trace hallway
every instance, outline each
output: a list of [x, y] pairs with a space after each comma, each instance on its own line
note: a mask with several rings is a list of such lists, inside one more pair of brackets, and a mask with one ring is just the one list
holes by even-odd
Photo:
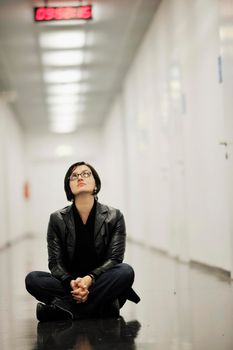
[[[233, 350], [233, 107], [233, 0], [32, 0], [0, 0], [0, 277], [0, 350], [69, 350]], [[46, 235], [50, 214], [70, 204], [64, 192], [64, 176], [72, 165], [84, 161], [96, 169], [101, 180], [101, 192], [96, 192], [97, 183], [92, 181], [91, 173], [84, 175], [83, 171], [67, 178], [71, 182], [84, 177], [92, 182], [93, 188], [83, 186], [85, 194], [98, 195], [100, 203], [119, 209], [125, 217], [128, 241], [125, 259], [135, 270], [134, 288], [141, 298], [140, 304], [125, 303], [119, 319], [101, 319], [39, 324], [35, 316], [36, 302], [25, 290], [24, 279], [28, 272], [36, 270], [48, 271]], [[69, 235], [71, 249], [77, 249]], [[74, 267], [80, 268], [79, 255]], [[117, 225], [107, 222], [111, 228]]]
[[47, 255], [45, 239], [29, 237], [0, 252], [1, 283], [0, 314], [0, 346], [1, 350], [15, 349], [19, 350], [54, 349], [66, 349], [93, 350], [97, 349], [146, 350], [227, 350], [233, 348], [233, 285], [225, 274], [195, 265], [183, 264], [169, 257], [150, 248], [133, 243], [128, 242], [125, 260], [134, 267], [136, 274], [134, 286], [140, 295], [142, 300], [138, 305], [128, 302], [121, 311], [121, 319], [102, 319], [71, 322], [38, 323], [35, 317], [35, 310], [36, 302], [26, 291], [24, 287], [24, 277], [30, 270], [47, 270]]

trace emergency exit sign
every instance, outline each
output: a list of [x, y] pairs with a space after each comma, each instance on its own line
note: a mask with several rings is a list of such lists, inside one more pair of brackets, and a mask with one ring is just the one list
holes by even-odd
[[34, 21], [37, 22], [44, 22], [53, 21], [60, 20], [58, 21], [73, 20], [88, 20], [92, 19], [92, 7], [91, 5], [87, 5], [86, 6], [82, 6], [60, 7], [34, 7]]

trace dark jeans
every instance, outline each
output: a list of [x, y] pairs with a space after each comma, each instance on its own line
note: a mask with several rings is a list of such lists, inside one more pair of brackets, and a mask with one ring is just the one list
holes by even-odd
[[134, 272], [131, 266], [125, 263], [120, 264], [116, 265], [102, 274], [89, 289], [89, 294], [88, 299], [85, 303], [77, 304], [72, 298], [70, 291], [65, 289], [60, 281], [47, 272], [37, 271], [30, 272], [26, 277], [25, 282], [27, 291], [38, 300], [46, 304], [52, 304], [55, 298], [66, 300], [69, 304], [69, 309], [73, 307], [74, 313], [79, 313], [89, 315], [95, 314], [99, 312], [110, 305], [115, 299], [118, 299], [121, 308], [125, 302], [133, 292], [131, 288], [134, 280]]

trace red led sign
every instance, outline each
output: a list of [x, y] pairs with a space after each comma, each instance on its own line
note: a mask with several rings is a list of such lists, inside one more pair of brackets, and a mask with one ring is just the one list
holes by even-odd
[[87, 20], [92, 19], [92, 6], [90, 5], [85, 5], [87, 6], [83, 6], [61, 7], [35, 7], [34, 10], [34, 21], [39, 22], [49, 21], [60, 20], [71, 20], [82, 19]]

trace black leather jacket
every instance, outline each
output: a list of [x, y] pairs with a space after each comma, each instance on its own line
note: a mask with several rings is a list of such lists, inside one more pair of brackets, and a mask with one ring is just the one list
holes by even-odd
[[[108, 269], [123, 261], [125, 249], [126, 232], [124, 218], [121, 212], [117, 209], [101, 204], [97, 201], [95, 222], [94, 241], [95, 247], [98, 259], [102, 264], [93, 270], [89, 272], [97, 278]], [[51, 214], [47, 232], [48, 258], [49, 268], [53, 276], [65, 283], [66, 280], [70, 280], [74, 278], [70, 273], [73, 260], [75, 245], [75, 224], [71, 205]], [[136, 294], [128, 298], [136, 303], [139, 299], [135, 292], [132, 293]]]

